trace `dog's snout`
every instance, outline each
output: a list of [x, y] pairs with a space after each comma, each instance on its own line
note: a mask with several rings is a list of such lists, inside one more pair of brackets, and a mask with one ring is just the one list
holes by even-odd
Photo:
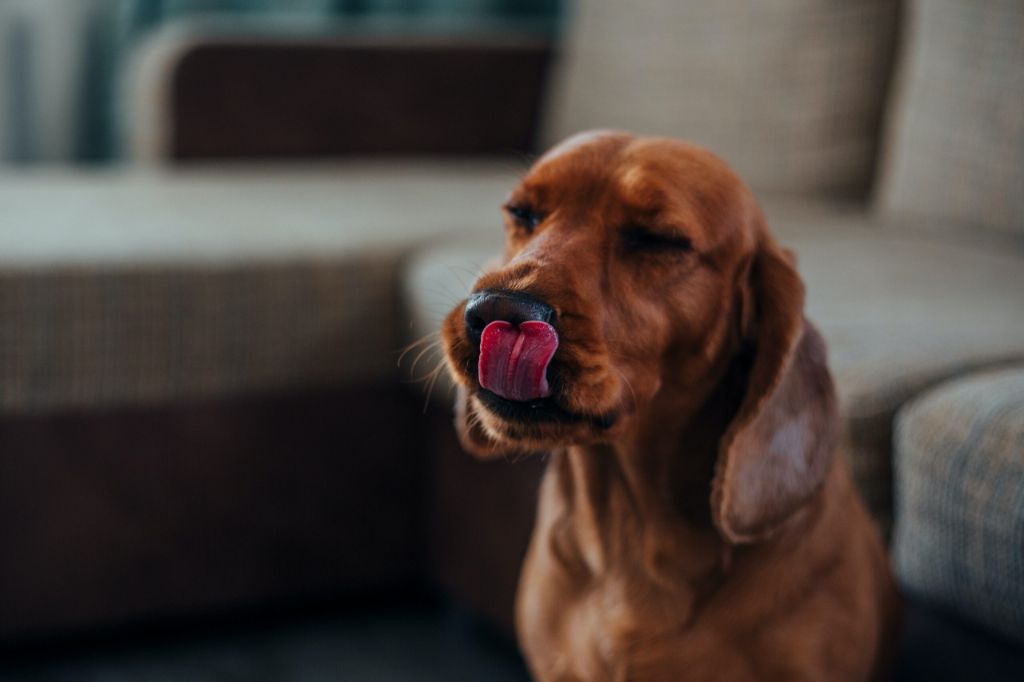
[[479, 344], [484, 328], [493, 321], [501, 320], [517, 325], [527, 321], [540, 321], [554, 325], [556, 315], [555, 310], [549, 305], [531, 295], [519, 292], [497, 291], [483, 291], [470, 296], [465, 311], [465, 321], [467, 334], [474, 344]]

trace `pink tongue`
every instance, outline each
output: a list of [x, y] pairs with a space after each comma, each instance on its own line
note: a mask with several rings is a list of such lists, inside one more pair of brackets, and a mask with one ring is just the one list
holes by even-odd
[[547, 368], [558, 346], [558, 335], [550, 324], [540, 321], [527, 321], [520, 324], [518, 329], [508, 321], [492, 321], [484, 328], [481, 339], [478, 372], [480, 386], [506, 399], [516, 401], [527, 401], [549, 396], [550, 390], [546, 375]]

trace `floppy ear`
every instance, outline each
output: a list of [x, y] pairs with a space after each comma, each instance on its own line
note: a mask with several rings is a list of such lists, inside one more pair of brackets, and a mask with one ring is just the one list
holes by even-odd
[[802, 281], [782, 250], [763, 232], [762, 241], [750, 267], [746, 303], [755, 309], [741, 311], [741, 319], [745, 321], [748, 343], [753, 344], [754, 356], [741, 406], [722, 438], [712, 488], [711, 504], [714, 523], [724, 538], [733, 543], [753, 542], [766, 538], [819, 489], [829, 471], [838, 435], [838, 418], [835, 393], [826, 362], [825, 344], [819, 333], [803, 318], [804, 292]]

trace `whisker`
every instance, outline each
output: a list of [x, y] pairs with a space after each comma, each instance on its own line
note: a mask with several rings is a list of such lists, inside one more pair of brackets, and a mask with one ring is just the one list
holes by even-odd
[[399, 353], [396, 366], [400, 367], [403, 360], [408, 353], [420, 346], [428, 342], [440, 343], [439, 332], [435, 331], [436, 332], [431, 332], [414, 341], [398, 351]]
[[426, 388], [426, 394], [423, 407], [423, 414], [426, 414], [428, 410], [431, 396], [432, 396], [433, 390], [439, 377], [445, 366], [443, 358], [430, 374], [429, 377], [429, 382]]
[[449, 270], [456, 278], [463, 291], [467, 293], [470, 291], [471, 287], [462, 277], [462, 273], [468, 274], [474, 281], [479, 277], [467, 268], [459, 266], [450, 266]]
[[[418, 364], [426, 354], [439, 349], [440, 345], [440, 338], [434, 342], [427, 345], [421, 349], [414, 359], [410, 368], [410, 372], [414, 373]], [[443, 356], [441, 360], [443, 361]]]
[[526, 460], [532, 453], [521, 452], [517, 452], [514, 457], [512, 463], [517, 464], [521, 462]]
[[425, 293], [430, 294], [435, 296], [450, 299], [450, 304], [453, 305], [467, 296], [464, 294], [459, 294], [451, 290], [451, 288], [438, 283], [438, 284], [425, 287], [421, 290]]
[[629, 390], [631, 395], [631, 408], [635, 408], [637, 404], [637, 398], [636, 393], [630, 381], [622, 371], [613, 364], [609, 363], [610, 367], [615, 370]]

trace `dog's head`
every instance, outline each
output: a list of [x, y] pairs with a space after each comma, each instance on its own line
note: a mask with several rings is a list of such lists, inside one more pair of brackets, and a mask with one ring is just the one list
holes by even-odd
[[533, 166], [505, 204], [506, 248], [502, 265], [479, 278], [469, 296], [444, 321], [443, 336], [450, 371], [458, 385], [457, 424], [464, 447], [482, 456], [633, 438], [642, 424], [649, 430], [653, 405], [679, 405], [680, 419], [693, 418], [695, 406], [746, 356], [743, 394], [719, 440], [719, 453], [712, 491], [712, 515], [719, 530], [732, 541], [749, 541], [765, 535], [816, 489], [827, 470], [835, 435], [835, 403], [820, 336], [803, 320], [803, 286], [787, 255], [770, 236], [755, 198], [724, 162], [705, 150], [674, 140], [633, 137], [625, 133], [599, 132], [577, 135], [548, 152]]

